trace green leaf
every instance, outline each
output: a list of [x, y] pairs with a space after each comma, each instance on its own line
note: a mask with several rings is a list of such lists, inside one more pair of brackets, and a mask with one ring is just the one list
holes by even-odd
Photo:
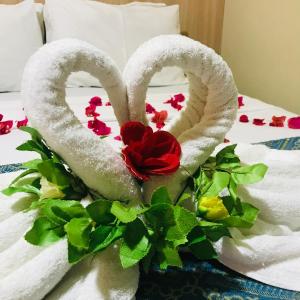
[[232, 215], [228, 217], [221, 220], [220, 221], [220, 222], [228, 227], [230, 227], [251, 228], [256, 220], [259, 212], [259, 209], [248, 203], [241, 203], [241, 204], [243, 212], [243, 215], [239, 216], [240, 215]]
[[266, 165], [262, 164], [254, 164], [254, 165], [236, 168], [232, 171], [232, 178], [235, 182], [237, 184], [252, 184], [257, 182], [263, 179], [264, 176], [267, 171], [268, 167]]
[[93, 252], [98, 252], [103, 250], [119, 239], [123, 236], [125, 230], [125, 226], [119, 226], [115, 227], [103, 225], [99, 225], [94, 231], [93, 230], [90, 236], [91, 241], [90, 242], [90, 250]]
[[164, 203], [160, 203], [162, 204], [156, 204], [151, 206], [148, 211], [145, 212], [145, 216], [147, 220], [155, 231], [159, 231], [162, 228], [167, 228], [175, 224], [174, 215], [174, 208], [172, 205]]
[[34, 170], [27, 170], [23, 172], [13, 180], [10, 184], [10, 186], [12, 186], [22, 178], [25, 177], [30, 174], [35, 173], [37, 172]]
[[128, 224], [125, 231], [123, 241], [120, 248], [120, 258], [123, 268], [128, 268], [136, 264], [147, 255], [150, 249], [151, 245], [147, 236], [146, 235], [147, 231], [143, 223], [140, 219], [136, 219], [136, 220]]
[[54, 206], [51, 208], [54, 214], [61, 219], [65, 220], [67, 222], [74, 218], [78, 218], [89, 217], [86, 211], [82, 206], [83, 205], [74, 205], [68, 207]]
[[176, 205], [180, 205], [187, 200], [192, 198], [193, 197], [192, 193], [193, 192], [189, 190], [189, 192], [185, 192], [181, 194], [178, 200]]
[[170, 198], [166, 187], [165, 186], [161, 186], [163, 187], [160, 187], [153, 192], [151, 199], [151, 205], [159, 204], [161, 203], [172, 204], [172, 202]]
[[68, 240], [73, 246], [78, 248], [81, 249], [88, 249], [89, 247], [89, 243], [90, 239], [89, 237], [92, 227], [91, 220], [88, 218], [73, 218], [70, 222], [64, 225], [64, 228], [67, 234]]
[[226, 208], [229, 214], [230, 214], [233, 209], [235, 204], [235, 200], [230, 196], [225, 196], [220, 198], [222, 199], [224, 205]]
[[35, 159], [30, 161], [29, 161], [22, 164], [22, 166], [26, 168], [34, 171], [38, 171], [38, 165], [44, 161], [40, 159]]
[[25, 185], [18, 187], [12, 186], [7, 188], [3, 190], [2, 191], [3, 194], [7, 196], [10, 196], [16, 193], [20, 192], [29, 193], [37, 195], [41, 195], [40, 190], [35, 187], [31, 185]]
[[102, 200], [98, 200], [94, 201], [85, 208], [92, 219], [94, 221], [98, 224], [108, 224], [114, 221], [115, 220], [115, 216], [110, 212], [112, 206], [112, 202], [107, 200], [101, 199]]
[[168, 245], [164, 246], [159, 254], [159, 258], [160, 266], [161, 269], [167, 269], [168, 266], [182, 267], [182, 261], [180, 257], [177, 249], [173, 248]]
[[27, 126], [21, 126], [23, 127], [18, 128], [22, 131], [26, 132], [30, 134], [33, 141], [41, 141], [42, 139], [42, 137], [39, 132], [35, 129], [31, 127]]
[[57, 241], [62, 238], [65, 234], [64, 235], [63, 227], [56, 224], [52, 222], [46, 217], [40, 217], [35, 220], [35, 221], [32, 228], [27, 232], [25, 236], [25, 240], [34, 245], [43, 246], [49, 245]]
[[226, 155], [231, 154], [235, 155], [235, 149], [237, 145], [235, 144], [231, 145], [230, 145], [224, 148], [216, 154], [216, 160], [218, 165], [225, 156], [226, 158]]
[[[59, 224], [64, 224], [68, 222], [73, 217], [78, 217], [78, 211], [79, 209], [82, 214], [84, 214], [84, 209], [81, 204], [77, 201], [66, 200], [54, 199], [43, 199], [45, 200], [41, 200], [36, 204], [36, 208], [40, 208], [41, 210], [40, 211], [41, 215], [45, 216], [53, 222]], [[76, 212], [72, 212], [67, 208], [73, 208], [77, 210]]]
[[41, 174], [43, 176], [50, 182], [60, 187], [65, 187], [70, 185], [70, 182], [69, 175], [61, 164], [57, 163], [54, 163], [52, 159], [48, 159], [50, 160], [45, 160], [41, 163], [38, 166], [38, 170]]
[[69, 263], [73, 264], [78, 262], [84, 258], [89, 252], [87, 250], [78, 248], [73, 246], [72, 244], [68, 242], [68, 259]]
[[46, 159], [50, 158], [50, 152], [48, 153], [38, 142], [31, 140], [30, 140], [26, 142], [17, 147], [16, 149], [20, 151], [31, 151], [36, 152], [40, 154], [43, 160]]
[[221, 238], [225, 236], [231, 237], [230, 233], [227, 227], [223, 226], [209, 226], [211, 227], [206, 227], [202, 228], [202, 229], [206, 236], [209, 240], [215, 242], [219, 240]]
[[212, 183], [208, 189], [203, 196], [218, 196], [221, 191], [225, 188], [226, 188], [229, 183], [230, 177], [230, 176], [227, 172], [223, 172], [215, 171], [217, 172], [213, 173]]
[[142, 212], [141, 210], [133, 207], [127, 207], [120, 202], [118, 201], [113, 201], [111, 209], [111, 213], [116, 217], [122, 222], [124, 223], [128, 223], [133, 221], [137, 218], [138, 214]]
[[194, 213], [191, 212], [182, 207], [178, 206], [174, 206], [174, 220], [175, 220], [174, 224], [170, 226], [167, 230], [166, 237], [166, 239], [170, 241], [174, 241], [176, 245], [183, 244], [187, 242], [187, 238], [186, 238], [188, 234], [198, 223], [198, 221]]
[[188, 237], [189, 243], [189, 247], [194, 256], [201, 260], [213, 259], [217, 258], [217, 254], [214, 249], [211, 243], [207, 239], [203, 231], [200, 227], [195, 227], [189, 235]]

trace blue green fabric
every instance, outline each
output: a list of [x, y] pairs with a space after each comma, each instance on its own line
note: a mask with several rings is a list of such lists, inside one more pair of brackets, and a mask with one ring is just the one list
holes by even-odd
[[[157, 266], [153, 265], [147, 274], [141, 270], [141, 275], [139, 283], [139, 288], [137, 292], [136, 299], [141, 300], [176, 300], [200, 300], [204, 299], [219, 300], [269, 300], [273, 299], [300, 300], [300, 293], [286, 290], [267, 285], [246, 277], [227, 268], [217, 261], [199, 261], [191, 255], [183, 252], [182, 257], [184, 264], [183, 269], [171, 268], [165, 271], [161, 271]], [[290, 138], [264, 142], [259, 144], [264, 144], [273, 149], [288, 150], [300, 150], [300, 137]], [[0, 174], [3, 173], [13, 172], [21, 169], [21, 164], [0, 165]]]

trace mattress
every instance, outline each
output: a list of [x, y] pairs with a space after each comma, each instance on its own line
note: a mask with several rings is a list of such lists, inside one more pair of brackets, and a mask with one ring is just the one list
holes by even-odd
[[[291, 129], [287, 128], [271, 127], [267, 125], [271, 120], [273, 115], [278, 116], [284, 115], [288, 117], [294, 116], [294, 114], [283, 109], [264, 102], [244, 95], [244, 105], [238, 111], [237, 119], [231, 130], [227, 134], [226, 138], [234, 143], [238, 142], [253, 143], [299, 136], [299, 130]], [[0, 165], [23, 162], [35, 157], [33, 153], [16, 151], [15, 148], [27, 139], [28, 135], [14, 128], [10, 134], [0, 136]], [[66, 91], [67, 100], [70, 106], [76, 115], [85, 126], [87, 126], [88, 119], [85, 115], [85, 108], [88, 104], [89, 99], [94, 96], [100, 96], [104, 103], [109, 100], [104, 89], [100, 88], [68, 88]], [[162, 103], [177, 93], [183, 93], [188, 100], [188, 87], [185, 83], [181, 85], [158, 87], [150, 87], [147, 94], [147, 102], [153, 105], [158, 111], [163, 110], [168, 110], [168, 116], [167, 123], [179, 112], [168, 104]], [[0, 113], [4, 115], [5, 119], [20, 120], [24, 119], [24, 113], [20, 93], [14, 92], [9, 93], [0, 93]], [[112, 128], [112, 133], [108, 138], [109, 142], [116, 148], [120, 148], [121, 144], [113, 138], [119, 134], [119, 128], [116, 122], [113, 112], [112, 107], [103, 105], [96, 110], [100, 113], [100, 119], [105, 122]], [[256, 126], [251, 123], [252, 118], [260, 118], [265, 119], [266, 126]], [[242, 123], [238, 121], [240, 115], [247, 114], [250, 121], [249, 123]]]

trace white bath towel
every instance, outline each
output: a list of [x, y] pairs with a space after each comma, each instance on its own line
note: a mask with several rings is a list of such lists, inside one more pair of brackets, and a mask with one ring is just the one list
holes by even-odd
[[225, 238], [217, 244], [217, 250], [221, 260], [226, 266], [250, 277], [271, 285], [296, 291], [300, 291], [300, 170], [300, 151], [282, 151], [269, 149], [265, 146], [257, 145], [253, 146], [240, 144], [236, 149], [236, 153], [240, 156], [242, 162], [249, 164], [261, 162], [265, 163], [269, 168], [264, 180], [254, 185], [245, 186], [239, 191], [243, 200], [251, 203], [260, 209], [259, 219], [251, 229], [244, 230], [232, 229], [233, 239]]
[[22, 86], [22, 95], [26, 113], [32, 126], [38, 130], [45, 139], [48, 145], [62, 157], [76, 174], [91, 188], [99, 192], [106, 197], [113, 200], [132, 200], [133, 205], [137, 203], [141, 196], [137, 185], [120, 157], [110, 146], [81, 124], [65, 101], [65, 83], [71, 72], [80, 71], [86, 71], [100, 80], [102, 85], [106, 90], [120, 125], [128, 120], [128, 112], [125, 88], [120, 73], [114, 63], [107, 55], [96, 48], [84, 42], [73, 39], [63, 39], [44, 46], [32, 56], [27, 65], [24, 72]]
[[[0, 226], [0, 300], [39, 300], [44, 298], [48, 294], [49, 299], [96, 299], [111, 299], [115, 300], [124, 299], [132, 299], [137, 289], [139, 273], [138, 266], [124, 270], [121, 266], [116, 248], [112, 248], [108, 249], [101, 253], [84, 261], [73, 267], [68, 263], [67, 254], [67, 245], [66, 240], [62, 240], [48, 247], [42, 247], [34, 246], [26, 242], [23, 237], [26, 232], [32, 225], [36, 212], [32, 211], [28, 213], [21, 212], [20, 210], [28, 206], [28, 199], [22, 194], [14, 199], [0, 194], [0, 208], [7, 207], [8, 214], [3, 216]], [[16, 173], [9, 174], [0, 174], [0, 189], [6, 187], [12, 179], [16, 177]]]
[[172, 133], [181, 144], [182, 149], [181, 166], [177, 172], [170, 176], [161, 176], [153, 177], [144, 184], [144, 196], [148, 200], [154, 189], [162, 185], [166, 185], [173, 199], [181, 192], [184, 183], [190, 173], [194, 173], [199, 166], [205, 161], [217, 145], [223, 141], [225, 135], [232, 125], [235, 118], [237, 107], [237, 90], [230, 70], [222, 58], [211, 49], [189, 38], [178, 35], [164, 35], [152, 39], [137, 49], [128, 62], [124, 71], [124, 78], [127, 88], [130, 119], [146, 123], [145, 104], [147, 88], [152, 76], [166, 66], [176, 66], [182, 68], [188, 76], [189, 82], [189, 97], [186, 109], [182, 111], [179, 115], [166, 129]]

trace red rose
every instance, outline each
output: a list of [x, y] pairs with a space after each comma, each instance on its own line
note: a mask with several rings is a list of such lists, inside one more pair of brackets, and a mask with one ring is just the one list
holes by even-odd
[[175, 172], [179, 168], [180, 162], [181, 149], [180, 145], [174, 136], [165, 131], [161, 131], [153, 132], [152, 127], [146, 126], [139, 122], [128, 122], [121, 127], [121, 136], [123, 141], [126, 146], [122, 151], [122, 155], [127, 167], [132, 174], [139, 179], [144, 181], [148, 180], [150, 175], [168, 175]]

